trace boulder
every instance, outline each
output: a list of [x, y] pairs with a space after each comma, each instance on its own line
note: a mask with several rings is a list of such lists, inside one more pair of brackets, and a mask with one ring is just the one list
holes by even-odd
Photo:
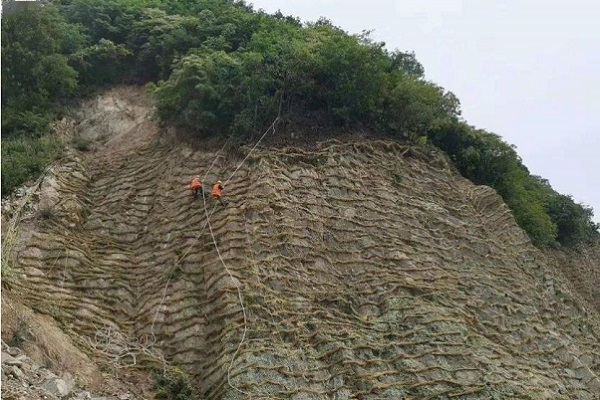
[[7, 351], [8, 353], [9, 354], [14, 357], [18, 357], [21, 353], [19, 349], [15, 347], [9, 347]]
[[21, 355], [17, 357], [16, 358], [9, 354], [4, 352], [2, 352], [1, 359], [2, 364], [8, 365], [9, 366], [13, 366], [22, 367], [24, 363], [28, 362], [29, 360], [26, 356], [22, 355]]
[[1, 363], [4, 364], [11, 360], [14, 360], [14, 357], [13, 357], [9, 354], [3, 351], [1, 354]]
[[66, 383], [63, 379], [54, 379], [49, 381], [48, 381], [42, 385], [42, 388], [47, 391], [51, 394], [60, 398], [63, 398], [67, 396], [71, 393], [72, 387]]
[[25, 378], [25, 374], [21, 371], [21, 369], [16, 366], [11, 366], [9, 370], [9, 372], [11, 375], [17, 379], [21, 380]]
[[85, 391], [83, 391], [79, 393], [74, 397], [73, 396], [73, 400], [91, 400], [92, 398], [89, 392]]
[[12, 359], [4, 361], [4, 364], [11, 366], [13, 366], [22, 367], [23, 363], [24, 362], [20, 360], [15, 358], [12, 358]]

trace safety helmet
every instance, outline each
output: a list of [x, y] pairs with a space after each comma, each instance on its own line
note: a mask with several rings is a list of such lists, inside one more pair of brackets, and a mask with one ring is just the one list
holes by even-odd
[[219, 181], [217, 181], [217, 184], [222, 185], [222, 183], [219, 179]]

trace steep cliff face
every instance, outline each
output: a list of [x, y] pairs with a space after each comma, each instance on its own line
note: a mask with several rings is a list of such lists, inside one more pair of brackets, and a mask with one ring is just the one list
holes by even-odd
[[600, 277], [600, 243], [593, 243], [595, 244], [584, 245], [574, 249], [560, 251], [552, 250], [547, 251], [547, 263], [555, 268], [555, 270], [559, 275], [564, 276], [569, 284], [571, 291], [579, 297], [581, 303], [591, 309], [600, 310], [600, 291], [599, 287]]
[[[96, 151], [88, 154], [74, 153], [41, 184], [40, 201], [53, 205], [52, 217], [23, 231], [12, 254], [21, 277], [15, 285], [24, 303], [38, 312], [52, 316], [79, 348], [98, 361], [118, 369], [169, 363], [189, 372], [202, 395], [209, 399], [260, 398], [324, 399], [377, 398], [469, 398], [594, 399], [600, 395], [600, 343], [598, 308], [591, 307], [564, 275], [556, 274], [556, 259], [540, 253], [521, 231], [498, 195], [488, 187], [476, 186], [459, 176], [442, 156], [386, 141], [323, 142], [310, 148], [257, 148], [230, 180], [226, 180], [251, 148], [223, 152], [217, 143], [194, 148], [180, 142], [153, 124], [144, 95], [131, 87], [111, 91], [84, 107], [81, 134], [97, 140]], [[208, 174], [206, 184], [221, 178], [225, 183], [226, 208], [208, 198], [194, 201], [184, 186], [196, 174]], [[597, 253], [588, 256], [589, 271], [598, 266]]]

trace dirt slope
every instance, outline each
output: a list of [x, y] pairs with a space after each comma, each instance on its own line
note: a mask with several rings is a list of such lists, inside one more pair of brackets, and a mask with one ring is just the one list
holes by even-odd
[[[207, 180], [226, 179], [249, 149], [217, 157], [220, 145], [192, 149], [158, 128], [150, 118], [146, 99], [138, 89], [122, 88], [107, 93], [84, 107], [82, 134], [99, 141], [94, 154], [73, 153], [52, 178], [43, 181], [40, 200], [54, 204], [53, 217], [21, 237], [15, 255], [22, 278], [16, 286], [26, 305], [41, 313], [51, 315], [82, 351], [120, 371], [134, 365], [159, 365], [164, 361], [189, 371], [205, 399], [288, 398], [296, 399], [451, 398], [595, 399], [600, 397], [600, 336], [597, 310], [584, 305], [570, 290], [572, 286], [548, 264], [548, 257], [534, 249], [494, 190], [474, 185], [457, 175], [440, 155], [426, 155], [395, 143], [376, 141], [322, 143], [312, 151], [290, 148], [276, 150], [258, 149], [225, 186], [229, 205], [225, 209], [208, 198], [211, 226], [223, 262], [216, 252], [201, 199], [193, 203], [184, 187], [195, 173], [203, 173], [216, 160]], [[238, 284], [245, 309], [239, 305]]]

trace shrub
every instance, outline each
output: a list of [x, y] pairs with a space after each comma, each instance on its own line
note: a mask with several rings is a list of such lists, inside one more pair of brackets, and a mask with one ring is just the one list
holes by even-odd
[[38, 209], [38, 214], [42, 219], [47, 220], [53, 219], [55, 216], [55, 211], [56, 211], [54, 206], [49, 204], [41, 204], [39, 210]]
[[92, 141], [90, 139], [86, 139], [81, 137], [78, 137], [75, 141], [74, 145], [77, 150], [86, 152], [90, 150], [92, 145]]
[[194, 390], [187, 374], [179, 369], [175, 368], [165, 373], [159, 372], [158, 371], [153, 374], [154, 378], [154, 386], [156, 399], [161, 400], [199, 400], [199, 396]]
[[15, 138], [7, 138], [2, 140], [1, 159], [2, 170], [1, 185], [3, 194], [8, 194], [23, 183], [32, 176], [38, 175], [43, 172], [48, 165], [59, 157], [62, 153], [63, 148], [61, 142], [54, 138], [50, 137], [32, 137], [23, 136]]
[[[424, 78], [424, 69], [412, 52], [386, 51], [384, 43], [374, 42], [367, 32], [352, 36], [323, 18], [313, 23], [303, 24], [295, 18], [256, 12], [245, 1], [105, 0], [64, 0], [41, 5], [37, 2], [21, 7], [25, 12], [11, 12], [2, 17], [2, 134], [14, 137], [2, 143], [2, 191], [9, 191], [42, 170], [58, 153], [54, 144], [44, 147], [33, 138], [42, 136], [62, 105], [97, 88], [131, 79], [150, 84], [160, 118], [198, 136], [229, 135], [234, 140], [246, 140], [261, 133], [279, 114], [283, 121], [293, 121], [298, 130], [315, 126], [338, 127], [335, 132], [367, 128], [376, 129], [390, 137], [405, 138], [423, 145], [431, 143], [446, 152], [463, 175], [474, 182], [494, 187], [512, 210], [516, 220], [538, 246], [546, 246], [557, 240], [564, 245], [573, 246], [600, 236], [590, 208], [576, 203], [570, 196], [561, 195], [529, 173], [513, 147], [494, 134], [470, 126], [460, 119], [460, 103], [456, 96]], [[74, 145], [81, 151], [89, 150], [89, 144], [78, 140]], [[23, 149], [23, 140], [33, 145], [33, 150]]]

